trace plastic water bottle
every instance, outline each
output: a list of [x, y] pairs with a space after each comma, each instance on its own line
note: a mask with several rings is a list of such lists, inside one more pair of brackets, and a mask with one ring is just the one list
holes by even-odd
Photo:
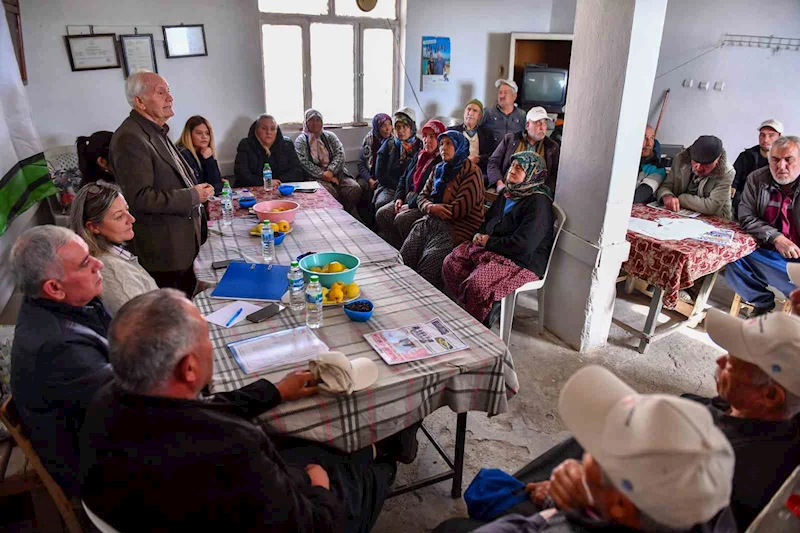
[[271, 191], [273, 187], [272, 172], [271, 168], [269, 164], [265, 162], [263, 170], [263, 186], [265, 191]]
[[271, 224], [267, 219], [262, 224], [261, 234], [262, 246], [262, 258], [267, 263], [272, 263], [275, 259], [275, 252], [274, 235]]
[[223, 190], [221, 202], [222, 214], [221, 226], [226, 227], [232, 226], [233, 218], [233, 203], [229, 192]]
[[227, 192], [228, 196], [232, 198], [233, 194], [230, 184], [229, 180], [225, 179], [223, 179], [223, 183], [222, 194], [224, 194]]
[[306, 307], [306, 323], [309, 328], [316, 329], [321, 327], [323, 322], [323, 297], [318, 275], [311, 275], [309, 284], [306, 289], [305, 295]]
[[288, 281], [290, 297], [290, 307], [293, 312], [299, 312], [305, 309], [305, 292], [304, 277], [303, 273], [300, 269], [297, 261], [292, 261], [288, 275]]

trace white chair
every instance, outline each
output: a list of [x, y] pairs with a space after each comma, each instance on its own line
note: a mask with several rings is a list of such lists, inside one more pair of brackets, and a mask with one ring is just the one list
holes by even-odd
[[89, 509], [85, 502], [82, 500], [81, 502], [84, 510], [92, 523], [101, 533], [120, 533]]
[[566, 215], [561, 207], [555, 203], [553, 204], [554, 228], [554, 236], [553, 243], [544, 274], [541, 279], [524, 285], [503, 298], [501, 305], [500, 324], [500, 338], [508, 345], [510, 345], [510, 338], [517, 296], [521, 293], [535, 290], [537, 291], [538, 309], [537, 334], [541, 335], [544, 331], [544, 287], [554, 252], [556, 248], [559, 237], [566, 220]]

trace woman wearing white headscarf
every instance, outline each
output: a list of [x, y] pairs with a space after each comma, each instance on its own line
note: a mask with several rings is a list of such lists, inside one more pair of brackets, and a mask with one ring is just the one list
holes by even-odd
[[324, 130], [322, 116], [320, 112], [314, 109], [310, 109], [305, 112], [303, 132], [295, 139], [295, 148], [304, 174], [310, 179], [319, 181], [343, 206], [345, 210], [355, 214], [355, 209], [363, 194], [362, 185], [350, 175], [345, 167], [345, 155], [343, 145], [335, 134]]

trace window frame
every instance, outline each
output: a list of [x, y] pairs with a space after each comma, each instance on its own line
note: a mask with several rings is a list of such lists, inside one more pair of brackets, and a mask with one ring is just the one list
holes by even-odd
[[[328, 0], [328, 15], [303, 15], [259, 12], [259, 24], [261, 29], [265, 25], [299, 26], [301, 30], [303, 69], [303, 103], [304, 109], [312, 108], [311, 71], [311, 50], [310, 27], [315, 23], [347, 25], [353, 26], [354, 84], [354, 112], [352, 121], [344, 123], [325, 123], [326, 126], [340, 127], [368, 125], [373, 117], [363, 117], [363, 38], [365, 29], [387, 29], [392, 31], [393, 45], [392, 70], [393, 74], [392, 89], [392, 111], [399, 106], [400, 87], [399, 62], [397, 56], [400, 45], [400, 30], [401, 0], [395, 0], [395, 20], [335, 15], [335, 0]], [[262, 94], [267, 95], [264, 67], [265, 52], [262, 41], [261, 50]], [[302, 123], [292, 122], [282, 122], [281, 125], [296, 126], [302, 127]]]

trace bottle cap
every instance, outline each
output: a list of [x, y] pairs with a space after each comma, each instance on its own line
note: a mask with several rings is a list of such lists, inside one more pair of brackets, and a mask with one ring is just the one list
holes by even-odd
[[290, 263], [291, 268], [292, 267], [296, 267], [300, 265], [299, 264], [298, 261], [294, 260]]
[[317, 275], [313, 275], [309, 277], [311, 282], [315, 282], [319, 281], [319, 277]]

